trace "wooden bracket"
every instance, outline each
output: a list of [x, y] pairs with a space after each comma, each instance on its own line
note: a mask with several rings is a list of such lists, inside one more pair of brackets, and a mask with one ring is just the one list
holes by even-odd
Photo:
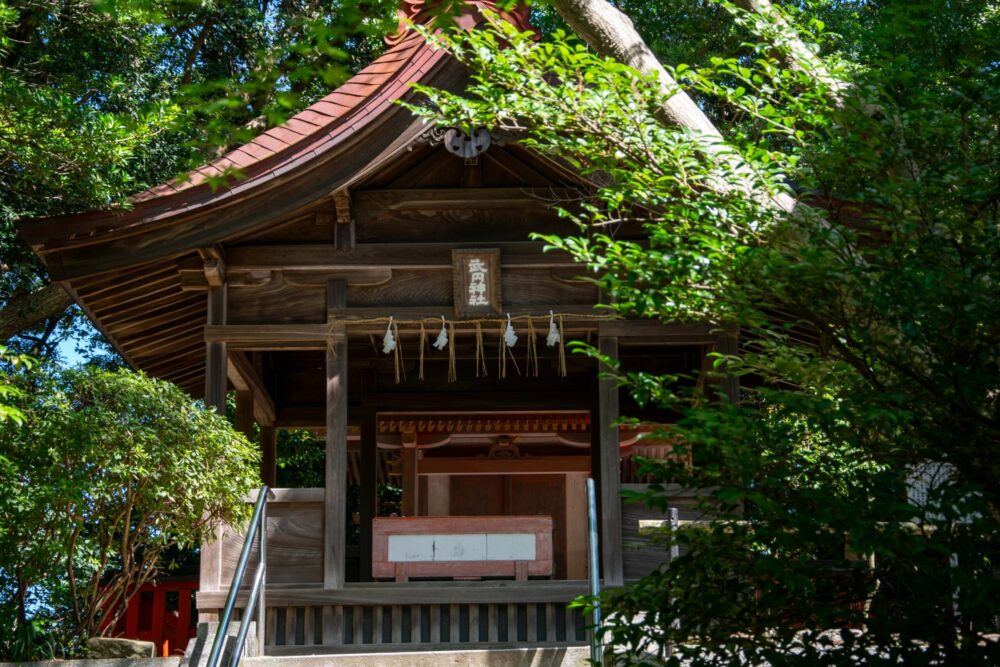
[[209, 287], [221, 287], [225, 281], [225, 252], [222, 244], [216, 244], [207, 248], [199, 248], [198, 252], [203, 261], [203, 269], [206, 281]]
[[336, 224], [334, 228], [334, 244], [338, 251], [350, 251], [355, 249], [355, 224], [352, 214], [351, 200], [349, 190], [344, 188], [335, 192], [333, 196], [336, 213]]

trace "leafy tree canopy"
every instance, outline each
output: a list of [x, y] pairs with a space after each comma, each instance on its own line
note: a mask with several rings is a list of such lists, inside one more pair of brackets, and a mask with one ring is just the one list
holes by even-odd
[[111, 372], [92, 367], [61, 371], [47, 363], [29, 370], [21, 369], [13, 377], [14, 394], [6, 398], [23, 414], [24, 424], [0, 420], [0, 442], [4, 442], [0, 476], [5, 492], [0, 500], [0, 657], [23, 660], [76, 651], [85, 639], [111, 629], [131, 595], [169, 565], [163, 558], [177, 548], [196, 548], [218, 521], [239, 525], [249, 517], [246, 497], [257, 485], [259, 453], [220, 416], [201, 407], [175, 386], [128, 371]]
[[124, 203], [126, 197], [169, 178], [278, 122], [326, 93], [379, 54], [396, 8], [392, 0], [321, 2], [315, 0], [211, 2], [114, 0], [0, 1], [0, 267], [0, 342], [16, 334], [12, 347], [51, 355], [57, 343], [86, 320], [72, 310], [65, 316], [72, 301], [57, 286], [45, 291], [46, 275], [34, 255], [18, 238], [12, 224], [16, 218], [61, 214]]
[[[738, 374], [744, 387], [739, 405], [671, 377], [621, 371], [616, 375], [641, 404], [668, 408], [682, 416], [668, 433], [693, 450], [696, 466], [649, 460], [645, 469], [660, 480], [712, 491], [703, 508], [714, 520], [660, 536], [667, 545], [679, 543], [686, 553], [637, 584], [604, 599], [614, 614], [608, 630], [623, 663], [661, 662], [670, 643], [685, 645], [690, 664], [855, 664], [859, 661], [986, 664], [997, 661], [998, 645], [981, 639], [996, 629], [1000, 591], [995, 564], [1000, 538], [1000, 406], [998, 216], [1000, 209], [1000, 81], [995, 56], [1000, 50], [1000, 16], [995, 3], [924, 1], [903, 3], [712, 3], [675, 3], [693, 11], [667, 22], [669, 36], [694, 37], [688, 46], [652, 38], [648, 42], [668, 66], [663, 76], [640, 74], [559, 31], [540, 41], [504, 26], [441, 40], [474, 74], [464, 96], [425, 89], [430, 105], [417, 111], [447, 125], [497, 127], [590, 175], [601, 186], [576, 219], [579, 235], [544, 238], [587, 264], [619, 313], [677, 322], [708, 322], [740, 334], [740, 355], [715, 357], [714, 373]], [[689, 93], [719, 129], [718, 136], [683, 125], [664, 113], [665, 99]], [[628, 4], [639, 30], [650, 31], [665, 8]], [[683, 30], [699, 18], [718, 21], [719, 45]], [[599, 3], [552, 1], [571, 24], [566, 6], [600, 6], [594, 14], [615, 12]], [[641, 500], [663, 508], [667, 502], [663, 486], [654, 486]], [[594, 40], [599, 48], [638, 51], [639, 44]], [[907, 480], [919, 474], [932, 480], [916, 495]], [[639, 241], [621, 240], [619, 231], [642, 228]]]

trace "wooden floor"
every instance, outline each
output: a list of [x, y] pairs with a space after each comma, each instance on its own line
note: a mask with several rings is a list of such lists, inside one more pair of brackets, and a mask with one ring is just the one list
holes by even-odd
[[[267, 586], [266, 650], [267, 655], [285, 655], [364, 651], [431, 650], [446, 647], [512, 647], [584, 645], [587, 641], [586, 622], [579, 609], [569, 607], [567, 603], [587, 592], [587, 583], [580, 581], [537, 581], [519, 582], [505, 581], [458, 582], [356, 583], [334, 590], [312, 587]], [[217, 593], [198, 593], [198, 604], [203, 620], [210, 620], [225, 603], [225, 591]], [[245, 596], [241, 594], [237, 604], [244, 604]]]

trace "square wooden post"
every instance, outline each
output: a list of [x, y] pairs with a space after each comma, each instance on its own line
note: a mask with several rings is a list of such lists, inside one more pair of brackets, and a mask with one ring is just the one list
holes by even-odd
[[249, 390], [245, 391], [236, 391], [235, 429], [240, 432], [246, 437], [248, 441], [253, 442], [254, 438], [254, 396], [252, 391]]
[[[619, 416], [618, 386], [613, 379], [601, 378], [599, 382], [598, 419], [592, 426], [596, 435], [600, 472], [598, 479], [599, 486], [602, 569], [602, 576], [605, 586], [620, 586], [624, 584], [623, 571], [619, 430], [615, 422]], [[603, 355], [618, 358], [618, 337], [599, 337], [599, 350]], [[610, 370], [602, 365], [599, 371], [604, 372]]]
[[[331, 323], [326, 353], [326, 430], [324, 528], [324, 587], [328, 589], [342, 588], [345, 580], [346, 533], [347, 451], [348, 415], [347, 392], [348, 351], [345, 324], [341, 323]], [[346, 307], [346, 280], [331, 280], [328, 284], [328, 306], [333, 309]]]
[[376, 415], [372, 412], [365, 411], [361, 425], [361, 459], [360, 484], [361, 488], [360, 509], [360, 577], [362, 581], [371, 581], [372, 539], [372, 525], [376, 514], [377, 492], [377, 468], [378, 464]]
[[[205, 397], [206, 406], [214, 408], [219, 414], [226, 415], [227, 369], [227, 351], [225, 342], [212, 342], [206, 344]], [[226, 325], [226, 299], [227, 295], [226, 284], [221, 286], [209, 288], [207, 295], [208, 325]]]
[[[206, 344], [205, 392], [205, 405], [216, 410], [221, 415], [226, 415], [227, 369], [227, 351], [225, 342], [214, 342]], [[213, 540], [202, 543], [200, 557], [200, 591], [219, 591], [221, 587], [221, 543], [222, 527], [215, 526]], [[207, 325], [226, 324], [226, 285], [210, 287], [207, 294]]]
[[419, 504], [418, 495], [418, 456], [416, 432], [409, 430], [401, 432], [402, 447], [401, 451], [402, 467], [402, 514], [407, 517], [417, 516]]
[[260, 473], [262, 483], [274, 488], [276, 484], [276, 457], [277, 429], [272, 426], [260, 426], [260, 440], [261, 456]]

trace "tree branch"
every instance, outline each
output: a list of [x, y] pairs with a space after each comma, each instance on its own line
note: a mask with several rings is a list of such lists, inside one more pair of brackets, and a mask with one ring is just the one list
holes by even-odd
[[749, 168], [706, 115], [680, 87], [659, 61], [635, 29], [629, 17], [604, 0], [552, 0], [552, 5], [572, 29], [598, 53], [613, 58], [645, 75], [655, 75], [663, 98], [658, 115], [662, 122], [689, 130], [707, 156], [725, 163], [733, 171], [733, 182], [715, 183], [715, 189], [723, 195], [741, 191], [753, 200], [786, 213], [792, 213], [798, 204], [789, 194], [764, 192], [756, 182]]
[[49, 319], [57, 317], [73, 304], [72, 298], [59, 284], [53, 283], [32, 292], [15, 293], [0, 311], [0, 341], [5, 341], [17, 334]]

